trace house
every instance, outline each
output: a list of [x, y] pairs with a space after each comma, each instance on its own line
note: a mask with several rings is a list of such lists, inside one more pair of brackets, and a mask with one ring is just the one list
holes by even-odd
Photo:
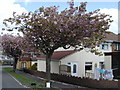
[[[99, 67], [97, 68], [102, 67], [100, 66], [104, 64], [102, 63], [103, 61], [103, 60], [98, 58], [100, 57], [99, 56], [94, 54], [94, 53], [84, 51], [86, 50], [79, 51], [69, 50], [67, 51], [56, 51], [53, 55], [51, 61], [51, 73], [67, 74], [69, 75], [83, 77], [89, 76], [93, 77], [90, 75], [93, 75], [94, 71], [94, 67]], [[45, 57], [40, 57], [42, 58], [37, 58], [38, 68], [37, 66], [38, 70], [39, 71], [44, 71], [45, 73], [46, 69], [46, 64]]]
[[39, 54], [36, 54], [32, 52], [27, 52], [23, 53], [23, 54], [19, 59], [17, 65], [17, 69], [21, 69], [25, 68], [29, 69], [33, 64], [37, 63], [36, 58], [37, 57], [39, 57]]
[[[52, 54], [51, 63], [51, 73], [67, 74], [69, 75], [83, 77], [88, 77], [93, 78], [94, 76], [94, 70], [95, 68], [99, 68], [104, 67], [104, 60], [105, 62], [104, 57], [105, 57], [104, 53], [110, 52], [114, 52], [117, 48], [118, 50], [118, 43], [116, 41], [118, 40], [118, 36], [116, 34], [112, 33], [111, 33], [109, 34], [108, 34], [105, 40], [106, 42], [101, 44], [99, 47], [95, 47], [104, 54], [101, 56], [93, 54], [95, 53], [88, 52], [88, 49], [84, 49], [80, 51], [74, 51], [73, 49], [65, 50], [60, 48], [54, 52], [53, 56]], [[38, 63], [37, 70], [40, 71], [44, 71], [45, 73], [46, 69], [46, 65], [45, 56], [40, 56], [42, 57], [37, 58], [37, 65]]]
[[[61, 60], [60, 62], [61, 59], [66, 57], [74, 53], [76, 51], [59, 51], [55, 52], [52, 56], [51, 61], [51, 73], [60, 73], [60, 71], [59, 68], [60, 70]], [[40, 71], [44, 71], [45, 73], [46, 69], [46, 59], [44, 55], [38, 58], [37, 59], [37, 65], [38, 63], [37, 70]]]
[[119, 78], [120, 80], [120, 51], [116, 52], [111, 52], [105, 53], [105, 69], [112, 69], [113, 71], [114, 78]]
[[4, 52], [3, 53], [3, 49], [1, 43], [0, 44], [0, 62], [3, 66], [5, 64], [9, 65], [13, 65], [13, 59], [14, 58], [10, 57], [10, 55]]
[[0, 53], [0, 61], [3, 65], [7, 65], [5, 64], [9, 65], [13, 65], [13, 58], [9, 57], [9, 55], [5, 53]]
[[[4, 65], [4, 64], [7, 64], [8, 65], [9, 64], [9, 65], [13, 65], [13, 58], [9, 56], [9, 54], [3, 52], [2, 49], [0, 49], [0, 62]], [[1, 47], [0, 47], [1, 48]]]
[[24, 56], [22, 57], [20, 57], [18, 62], [17, 63], [17, 69], [20, 69], [27, 68], [27, 69], [31, 67], [31, 60], [29, 56], [25, 56], [27, 57]]
[[113, 71], [114, 78], [120, 78], [120, 38], [118, 33], [118, 37], [112, 41], [112, 51], [110, 52], [106, 52], [104, 53], [105, 57], [104, 56], [105, 64], [105, 69], [112, 69]]

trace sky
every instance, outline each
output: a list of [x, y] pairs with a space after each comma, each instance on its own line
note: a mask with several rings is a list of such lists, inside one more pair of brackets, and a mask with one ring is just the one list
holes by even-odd
[[[45, 7], [54, 6], [59, 6], [59, 9], [57, 10], [61, 11], [65, 9], [65, 8], [69, 8], [69, 6], [67, 2], [71, 0], [0, 0], [0, 32], [2, 32], [2, 28], [5, 27], [2, 23], [3, 23], [3, 20], [7, 18], [12, 17], [12, 14], [14, 11], [18, 13], [19, 14], [21, 14], [23, 12], [27, 12], [31, 11], [33, 12], [43, 6]], [[113, 22], [110, 27], [109, 31], [113, 32], [117, 34], [118, 32], [118, 1], [120, 0], [86, 0], [88, 2], [87, 5], [87, 11], [90, 12], [88, 11], [93, 11], [99, 9], [100, 9], [100, 12], [103, 13], [111, 15], [112, 17]], [[80, 2], [84, 2], [85, 0], [74, 0], [75, 2], [75, 6], [79, 6], [80, 4]], [[13, 31], [15, 32], [10, 32], [13, 33], [17, 34], [19, 32]], [[5, 30], [4, 33], [7, 33]]]

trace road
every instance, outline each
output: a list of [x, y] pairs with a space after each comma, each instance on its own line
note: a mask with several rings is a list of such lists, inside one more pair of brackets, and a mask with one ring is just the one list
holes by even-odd
[[10, 76], [11, 75], [7, 73], [9, 72], [3, 71], [0, 69], [0, 77], [2, 73], [2, 88], [24, 88], [24, 87], [20, 85], [17, 81]]

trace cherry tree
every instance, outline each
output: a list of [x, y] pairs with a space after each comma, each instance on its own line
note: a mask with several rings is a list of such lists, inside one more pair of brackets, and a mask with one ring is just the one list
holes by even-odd
[[46, 70], [47, 80], [50, 81], [50, 65], [51, 57], [56, 49], [62, 47], [65, 49], [69, 49], [67, 48], [74, 47], [75, 49], [79, 49], [80, 47], [84, 48], [89, 47], [91, 50], [91, 52], [96, 52], [95, 47], [99, 45], [105, 37], [105, 35], [110, 26], [111, 21], [112, 23], [111, 16], [103, 13], [102, 12], [101, 14], [99, 9], [91, 12], [87, 12], [86, 7], [87, 2], [83, 2], [77, 7], [74, 6], [74, 2], [72, 1], [70, 2], [69, 3], [70, 7], [68, 10], [67, 8], [61, 12], [59, 11], [57, 6], [46, 7], [42, 7], [35, 11], [36, 12], [22, 13], [21, 15], [17, 15], [14, 11], [13, 16], [14, 17], [7, 19], [5, 19], [3, 23], [7, 26], [8, 23], [14, 24], [17, 26], [13, 28], [9, 28], [10, 31], [14, 29], [16, 29], [22, 32], [23, 32], [24, 36], [27, 36], [29, 42], [46, 55]]
[[21, 42], [20, 37], [13, 36], [13, 35], [6, 34], [2, 36], [1, 44], [3, 48], [3, 52], [7, 53], [8, 55], [14, 58], [13, 71], [17, 70], [16, 69], [16, 66], [18, 59], [22, 53], [22, 52], [19, 45], [21, 45], [19, 43]]
[[3, 52], [7, 53], [8, 55], [14, 59], [13, 70], [15, 73], [16, 69], [17, 62], [20, 57], [24, 52], [28, 52], [33, 51], [34, 48], [31, 48], [31, 44], [29, 45], [30, 44], [26, 41], [25, 37], [10, 35], [12, 34], [5, 34], [0, 37], [2, 37], [1, 42], [1, 44], [3, 48]]

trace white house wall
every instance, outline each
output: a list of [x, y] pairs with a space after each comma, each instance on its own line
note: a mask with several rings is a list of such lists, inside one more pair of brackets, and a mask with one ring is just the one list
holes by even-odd
[[51, 61], [51, 73], [59, 73], [59, 62], [57, 61]]
[[38, 62], [36, 61], [32, 61], [31, 64], [32, 65]]
[[[46, 61], [44, 60], [37, 60], [38, 66], [37, 64], [37, 69], [38, 71], [42, 71], [46, 72]], [[57, 61], [51, 61], [51, 73], [59, 73], [59, 62]]]
[[111, 56], [105, 56], [105, 69], [111, 69]]
[[46, 72], [46, 61], [44, 60], [37, 60], [37, 65], [38, 63], [37, 68], [37, 70], [40, 71]]
[[108, 49], [104, 50], [106, 49], [101, 49], [101, 44], [100, 47], [98, 47], [98, 50], [102, 52], [111, 52], [112, 50], [112, 43], [107, 43], [108, 45]]
[[74, 62], [78, 63], [78, 76], [82, 77], [85, 76], [85, 62], [92, 62], [92, 73], [94, 70], [94, 66], [96, 62], [98, 68], [99, 66], [99, 62], [104, 61], [104, 59], [101, 55], [101, 59], [100, 56], [94, 54], [90, 52], [87, 52], [84, 50], [81, 51], [77, 52], [66, 57], [60, 60], [61, 61], [61, 65], [64, 64], [62, 65], [67, 65], [69, 63]]

